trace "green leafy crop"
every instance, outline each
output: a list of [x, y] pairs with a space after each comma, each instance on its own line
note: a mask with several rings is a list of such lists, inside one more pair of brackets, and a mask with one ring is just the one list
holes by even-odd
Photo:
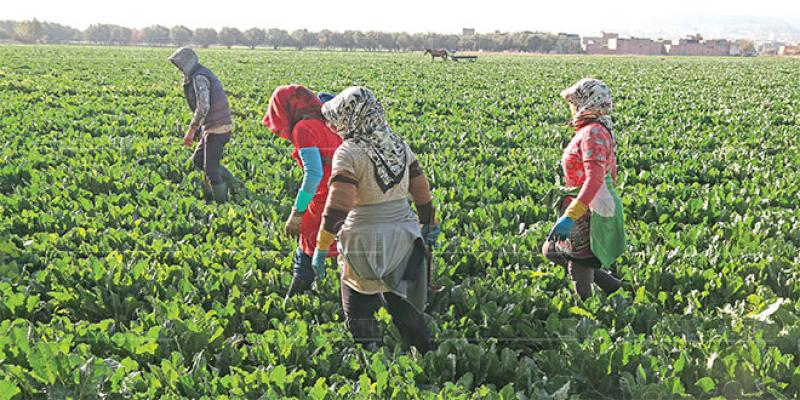
[[[222, 205], [205, 203], [180, 140], [191, 115], [181, 97], [181, 75], [167, 60], [169, 49], [0, 46], [0, 400], [36, 398], [77, 399], [228, 398], [232, 399], [439, 398], [444, 399], [795, 398], [800, 396], [800, 125], [800, 62], [786, 59], [738, 59], [482, 56], [477, 63], [433, 63], [419, 54], [386, 54], [200, 50], [200, 59], [220, 76], [230, 97], [237, 130], [226, 150], [226, 163], [256, 197]], [[274, 86], [299, 82], [317, 91], [337, 91], [354, 84], [369, 86], [384, 100], [392, 128], [408, 140], [431, 181], [446, 236], [436, 254], [435, 279], [447, 289], [433, 295], [427, 312], [439, 349], [423, 356], [405, 348], [383, 314], [386, 347], [373, 354], [355, 346], [342, 321], [337, 280], [328, 277], [315, 293], [284, 301], [294, 244], [280, 233], [301, 177], [287, 145], [259, 124]], [[558, 159], [570, 135], [568, 108], [558, 97], [559, 91], [586, 75], [603, 79], [613, 90], [621, 188], [630, 248], [614, 269], [632, 286], [626, 291], [580, 303], [571, 295], [565, 270], [549, 264], [540, 254], [542, 240], [555, 219], [543, 198], [559, 181]]]

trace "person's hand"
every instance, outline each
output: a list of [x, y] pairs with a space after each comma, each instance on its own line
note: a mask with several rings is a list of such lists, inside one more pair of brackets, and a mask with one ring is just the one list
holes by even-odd
[[285, 225], [285, 234], [291, 238], [295, 238], [299, 237], [301, 226], [302, 221], [304, 213], [299, 211], [295, 208], [293, 208], [291, 214], [287, 219]]
[[325, 268], [325, 264], [329, 251], [317, 248], [314, 252], [312, 259], [312, 267], [315, 273], [317, 281], [319, 281], [325, 278], [326, 274]]
[[553, 227], [548, 235], [548, 239], [552, 239], [565, 240], [568, 236], [575, 224], [575, 222], [572, 218], [565, 216], [561, 216], [557, 221]]
[[196, 127], [192, 126], [190, 126], [187, 131], [183, 139], [183, 145], [187, 147], [191, 147], [193, 143], [195, 134], [196, 132]]
[[433, 224], [421, 224], [421, 232], [426, 245], [432, 248], [435, 248], [439, 237], [441, 234], [441, 226], [438, 222]]

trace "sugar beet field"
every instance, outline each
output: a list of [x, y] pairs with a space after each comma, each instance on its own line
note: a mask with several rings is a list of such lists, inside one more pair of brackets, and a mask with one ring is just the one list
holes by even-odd
[[[180, 73], [166, 60], [173, 49], [0, 46], [0, 399], [347, 398], [542, 399], [797, 398], [800, 393], [800, 61], [788, 59], [742, 59], [483, 56], [475, 63], [433, 62], [419, 54], [396, 54], [199, 50], [201, 60], [221, 77], [231, 102], [236, 129], [226, 149], [226, 164], [256, 196], [220, 205], [204, 201], [181, 137], [191, 116], [182, 97]], [[430, 180], [445, 232], [435, 258], [435, 281], [446, 289], [431, 296], [427, 312], [438, 349], [423, 356], [403, 346], [385, 311], [379, 314], [387, 346], [373, 353], [356, 346], [344, 325], [336, 274], [331, 272], [314, 293], [282, 301], [291, 277], [292, 240], [281, 234], [301, 178], [289, 146], [260, 123], [274, 87], [299, 82], [316, 91], [338, 91], [355, 84], [368, 86], [384, 101], [391, 126], [411, 144]], [[570, 290], [566, 271], [543, 258], [540, 247], [555, 218], [545, 198], [558, 181], [560, 153], [572, 134], [569, 110], [558, 93], [585, 75], [604, 80], [614, 93], [621, 195], [625, 206], [629, 248], [614, 269], [629, 285], [624, 291], [579, 302]]]

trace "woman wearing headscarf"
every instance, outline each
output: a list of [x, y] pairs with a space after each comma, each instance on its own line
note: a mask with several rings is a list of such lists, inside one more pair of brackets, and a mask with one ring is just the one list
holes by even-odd
[[[362, 87], [350, 87], [323, 106], [322, 111], [327, 121], [344, 140], [334, 155], [330, 194], [326, 205], [312, 263], [319, 276], [324, 274], [324, 265], [329, 247], [338, 233], [341, 274], [341, 294], [346, 326], [359, 344], [381, 344], [381, 337], [374, 313], [382, 306], [386, 306], [404, 340], [422, 352], [432, 349], [429, 330], [425, 323], [423, 313], [427, 298], [428, 274], [427, 263], [430, 257], [426, 246], [434, 243], [439, 232], [428, 181], [410, 147], [387, 126], [383, 108], [372, 92]], [[408, 202], [409, 192], [417, 210], [416, 215]]]
[[555, 206], [561, 215], [552, 229], [543, 247], [544, 255], [554, 263], [567, 267], [576, 292], [583, 300], [592, 295], [592, 283], [596, 283], [608, 295], [621, 287], [621, 282], [602, 268], [610, 266], [625, 251], [624, 218], [621, 200], [614, 188], [617, 175], [616, 148], [618, 138], [614, 135], [611, 115], [613, 104], [610, 90], [602, 81], [588, 78], [582, 80], [560, 93], [570, 106], [575, 134], [563, 153], [561, 164], [564, 174], [566, 187]]
[[[285, 232], [289, 237], [299, 238], [299, 246], [294, 255], [293, 278], [286, 298], [305, 291], [310, 288], [315, 279], [315, 275], [311, 265], [311, 259], [317, 244], [317, 235], [321, 222], [322, 214], [328, 194], [328, 184], [322, 184], [330, 178], [333, 155], [336, 149], [341, 143], [341, 138], [327, 127], [323, 119], [321, 109], [322, 101], [312, 92], [301, 85], [279, 86], [271, 96], [267, 113], [263, 120], [264, 125], [278, 136], [291, 142], [294, 147], [292, 157], [304, 171], [303, 181], [296, 197], [292, 211], [285, 224]], [[326, 248], [330, 257], [336, 257], [336, 245], [332, 243]]]

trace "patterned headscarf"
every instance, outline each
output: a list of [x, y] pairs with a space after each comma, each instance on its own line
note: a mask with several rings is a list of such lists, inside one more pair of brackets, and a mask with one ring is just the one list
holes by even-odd
[[610, 89], [600, 80], [588, 78], [583, 78], [575, 84], [561, 92], [561, 96], [567, 101], [574, 105], [577, 111], [573, 119], [573, 125], [584, 123], [588, 121], [596, 121], [602, 124], [611, 131], [613, 128], [613, 122], [611, 116], [613, 108], [613, 103]]
[[323, 105], [322, 112], [326, 120], [334, 126], [338, 133], [346, 141], [351, 141], [362, 145], [374, 166], [375, 176], [378, 185], [384, 193], [402, 181], [407, 168], [406, 145], [402, 138], [393, 133], [386, 122], [384, 109], [379, 101], [371, 91], [363, 87], [350, 87]]
[[270, 99], [268, 110], [263, 120], [264, 125], [281, 138], [292, 140], [291, 136], [295, 125], [300, 121], [306, 119], [323, 119], [320, 108], [322, 103], [313, 92], [301, 85], [291, 85], [277, 87]]

